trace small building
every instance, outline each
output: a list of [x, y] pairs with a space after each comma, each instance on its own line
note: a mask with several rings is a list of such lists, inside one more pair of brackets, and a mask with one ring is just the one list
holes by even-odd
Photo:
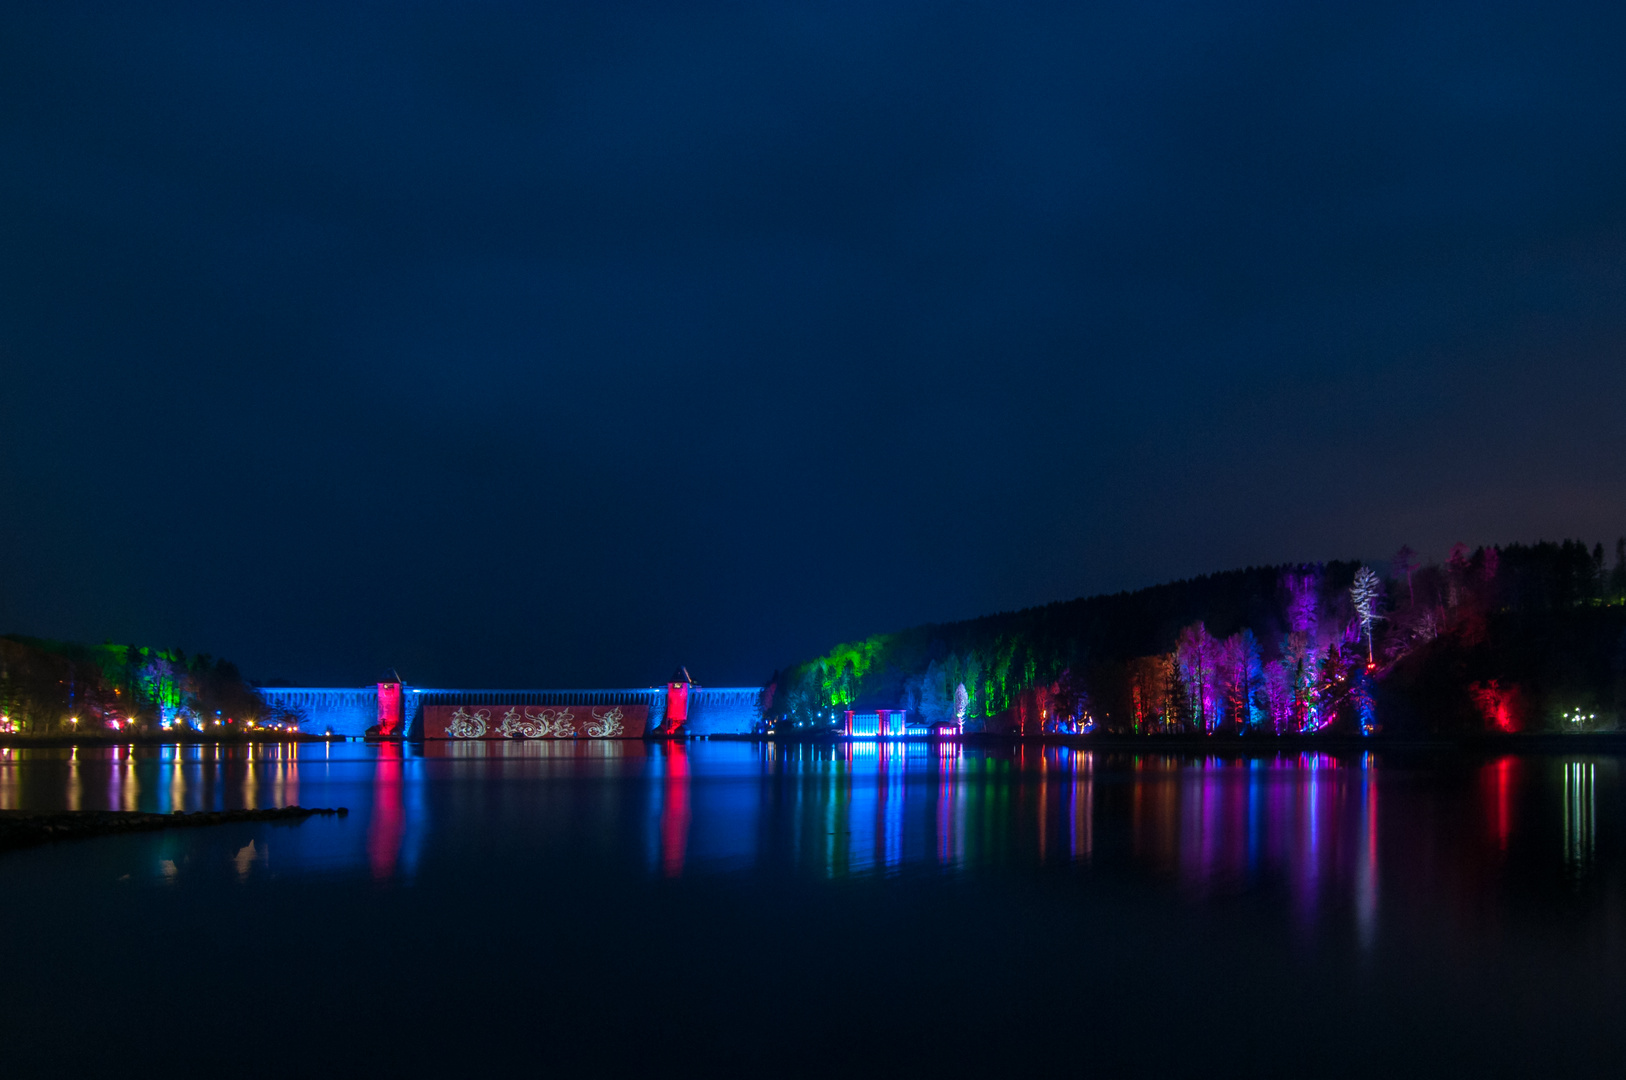
[[842, 734], [851, 738], [872, 738], [883, 739], [912, 737], [940, 737], [960, 734], [959, 725], [951, 723], [929, 723], [919, 719], [911, 719], [907, 709], [879, 709], [864, 712], [848, 709], [844, 715]]

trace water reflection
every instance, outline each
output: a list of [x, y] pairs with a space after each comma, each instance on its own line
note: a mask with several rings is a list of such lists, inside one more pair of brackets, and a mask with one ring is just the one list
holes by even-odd
[[1505, 755], [1485, 767], [1484, 772], [1489, 804], [1486, 813], [1486, 823], [1500, 851], [1506, 852], [1512, 829], [1512, 794], [1517, 781], [1518, 759], [1511, 755]]
[[661, 744], [653, 763], [658, 780], [658, 803], [659, 867], [663, 876], [676, 877], [682, 875], [688, 845], [690, 818], [689, 800], [690, 788], [688, 749], [684, 743]]
[[1369, 752], [1361, 757], [1361, 825], [1357, 845], [1355, 890], [1358, 934], [1362, 946], [1370, 948], [1375, 941], [1377, 928], [1379, 876], [1378, 859], [1378, 791], [1373, 756]]
[[193, 745], [77, 747], [56, 749], [0, 748], [0, 809], [191, 811], [249, 807], [297, 805], [300, 801], [300, 759], [328, 752], [325, 747], [270, 744], [254, 746]]
[[1563, 765], [1563, 829], [1565, 841], [1565, 860], [1570, 871], [1577, 876], [1584, 875], [1592, 866], [1596, 840], [1595, 829], [1596, 796], [1595, 791], [1596, 765], [1590, 762], [1570, 762]]
[[[1388, 912], [1429, 901], [1471, 910], [1514, 872], [1545, 865], [1569, 883], [1597, 882], [1619, 845], [1600, 806], [1622, 797], [1618, 760], [1501, 756], [1490, 759], [1318, 753], [1198, 757], [1152, 753], [1098, 753], [1062, 747], [969, 748], [953, 743], [813, 745], [537, 741], [510, 744], [178, 746], [0, 750], [0, 808], [198, 810], [279, 805], [348, 806], [349, 819], [326, 819], [278, 840], [279, 867], [322, 866], [387, 881], [414, 876], [427, 860], [459, 858], [493, 844], [532, 846], [538, 859], [573, 852], [631, 864], [653, 878], [774, 867], [824, 879], [923, 872], [976, 875], [1028, 868], [1127, 874], [1173, 886], [1195, 901], [1257, 889], [1280, 893], [1285, 917], [1307, 931], [1334, 919], [1369, 947], [1381, 937]], [[152, 858], [168, 880], [187, 876], [183, 839]], [[243, 866], [262, 865], [269, 848], [262, 838]]]
[[[1015, 1008], [1057, 1012], [1065, 1038], [1033, 1041], [1044, 1025], [1019, 1025], [975, 1071], [1006, 1069], [1040, 1044], [1092, 1062], [1108, 1073], [1260, 1072], [1259, 1061], [1348, 1062], [1351, 1076], [1453, 1071], [1479, 1047], [1479, 1072], [1592, 1074], [1565, 1046], [1615, 1047], [1626, 908], [1625, 786], [1617, 756], [1407, 752], [1202, 755], [942, 744], [795, 746], [703, 741], [685, 743], [0, 749], [0, 808], [202, 809], [287, 802], [349, 808], [349, 815], [132, 834], [0, 854], [0, 898], [11, 901], [13, 969], [29, 975], [3, 1011], [24, 1032], [61, 1013], [43, 1061], [80, 1036], [74, 995], [105, 982], [109, 960], [152, 942], [176, 971], [204, 973], [205, 1000], [299, 1002], [352, 1051], [354, 1002], [376, 1001], [381, 977], [396, 1001], [432, 1000], [448, 986], [477, 986], [481, 1002], [537, 1001], [559, 1030], [499, 1022], [492, 1030], [535, 1046], [569, 1045], [592, 1002], [685, 1003], [656, 1042], [715, 1014], [717, 1038], [679, 1048], [700, 1057], [754, 1029], [739, 1017], [767, 1009], [764, 1041], [738, 1056], [773, 1069], [796, 1034], [773, 1017], [841, 1015], [837, 1071], [900, 1038], [894, 1007], [965, 1016], [981, 1033]], [[1237, 1067], [1170, 1055], [1249, 1046]], [[251, 961], [221, 967], [220, 942], [248, 941]], [[473, 1043], [457, 1036], [440, 1072], [459, 1068]], [[988, 1042], [980, 1036], [948, 1041], [958, 1059]], [[458, 936], [456, 928], [487, 924], [522, 932]], [[1362, 1060], [1360, 1048], [1390, 1037], [1394, 1052]], [[396, 927], [428, 939], [382, 949]], [[965, 1061], [928, 1062], [917, 1071], [965, 1071]], [[936, 1039], [910, 1042], [908, 1072]], [[425, 1056], [419, 1038], [400, 1050], [410, 1065]], [[1520, 1055], [1507, 1051], [1508, 1032], [1528, 1033]], [[240, 973], [230, 986], [209, 981], [222, 969]]]
[[402, 788], [402, 748], [400, 744], [384, 743], [379, 746], [373, 782], [373, 802], [368, 834], [368, 852], [372, 875], [375, 879], [386, 880], [394, 875], [399, 857], [404, 828], [404, 804]]

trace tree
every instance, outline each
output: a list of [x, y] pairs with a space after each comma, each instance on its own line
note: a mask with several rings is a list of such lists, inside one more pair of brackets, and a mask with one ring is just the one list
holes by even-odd
[[1130, 659], [1124, 669], [1129, 685], [1128, 703], [1132, 729], [1136, 734], [1175, 730], [1180, 723], [1180, 684], [1175, 657], [1169, 653]]
[[1223, 687], [1223, 695], [1228, 704], [1228, 711], [1240, 731], [1258, 724], [1262, 718], [1259, 702], [1264, 690], [1264, 675], [1259, 645], [1252, 631], [1245, 628], [1225, 640], [1220, 651], [1223, 658], [1223, 670], [1219, 681]]
[[1263, 666], [1263, 693], [1268, 711], [1275, 733], [1279, 735], [1291, 730], [1293, 721], [1294, 688], [1292, 675], [1282, 662], [1273, 660]]
[[1070, 668], [1062, 672], [1051, 688], [1051, 711], [1056, 731], [1072, 731], [1077, 723], [1089, 708], [1089, 697], [1081, 679]]
[[1416, 600], [1413, 573], [1416, 568], [1416, 552], [1407, 545], [1403, 545], [1391, 560], [1393, 571], [1398, 575], [1404, 575], [1408, 588], [1408, 603], [1415, 604]]
[[941, 665], [934, 661], [928, 665], [922, 680], [919, 707], [921, 719], [930, 724], [951, 721], [955, 702], [953, 692], [948, 681], [948, 661]]
[[1199, 729], [1206, 732], [1211, 731], [1218, 718], [1216, 687], [1219, 643], [1207, 630], [1201, 621], [1188, 625], [1180, 634], [1176, 650], [1177, 665], [1191, 703], [1193, 717]]
[[1369, 664], [1374, 661], [1372, 638], [1372, 624], [1381, 617], [1377, 612], [1381, 586], [1377, 575], [1369, 567], [1363, 566], [1356, 573], [1350, 592], [1355, 610], [1368, 644]]
[[1291, 729], [1300, 732], [1312, 729], [1321, 694], [1321, 670], [1324, 656], [1309, 633], [1295, 632], [1288, 635], [1283, 642], [1282, 665], [1291, 690]]
[[968, 719], [975, 720], [987, 714], [987, 701], [985, 696], [979, 700], [979, 695], [982, 691], [982, 664], [977, 654], [973, 651], [966, 658], [963, 668], [961, 684], [967, 689], [968, 703], [966, 715]]
[[1317, 629], [1320, 603], [1319, 592], [1320, 574], [1318, 570], [1312, 569], [1306, 572], [1285, 574], [1284, 580], [1289, 597], [1287, 607], [1288, 622], [1291, 632], [1314, 636]]

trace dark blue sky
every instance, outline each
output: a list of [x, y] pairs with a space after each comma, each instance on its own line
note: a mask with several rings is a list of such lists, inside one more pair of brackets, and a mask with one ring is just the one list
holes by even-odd
[[837, 639], [1255, 563], [1390, 554], [1402, 541], [1441, 557], [1450, 544], [1626, 532], [1626, 9], [1618, 4], [682, 4], [80, 4], [52, 0], [0, 6], [0, 629], [43, 635], [167, 644], [234, 657], [251, 677], [355, 684], [390, 663], [419, 684], [650, 684], [681, 660], [711, 685], [750, 682]]

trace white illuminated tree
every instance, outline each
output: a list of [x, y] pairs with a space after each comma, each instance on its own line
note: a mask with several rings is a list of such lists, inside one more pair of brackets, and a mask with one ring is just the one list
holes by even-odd
[[965, 686], [962, 681], [956, 688], [954, 696], [954, 717], [956, 723], [962, 730], [969, 704], [969, 695]]
[[1380, 589], [1380, 583], [1376, 573], [1366, 566], [1362, 566], [1356, 573], [1350, 592], [1355, 610], [1368, 641], [1370, 663], [1374, 660], [1372, 631], [1373, 623], [1381, 617], [1377, 612]]

